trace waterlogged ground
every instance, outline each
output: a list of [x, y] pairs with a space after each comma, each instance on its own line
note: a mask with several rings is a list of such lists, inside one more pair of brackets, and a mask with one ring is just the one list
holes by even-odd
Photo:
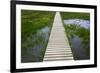
[[64, 20], [64, 24], [66, 31], [66, 33], [69, 39], [70, 44], [72, 49], [73, 55], [75, 60], [85, 60], [90, 58], [90, 36], [89, 38], [90, 34], [90, 21], [89, 20], [77, 19], [66, 19], [68, 20]]

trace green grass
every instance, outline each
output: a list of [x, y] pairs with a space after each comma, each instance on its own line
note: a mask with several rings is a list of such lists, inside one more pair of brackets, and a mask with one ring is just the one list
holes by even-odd
[[90, 20], [90, 14], [89, 13], [85, 13], [75, 12], [61, 12], [62, 18], [63, 19], [81, 19]]
[[[25, 62], [38, 62], [43, 61], [43, 58], [44, 54], [47, 44], [48, 40], [44, 41], [46, 40], [42, 37], [47, 34], [50, 35], [50, 31], [45, 34], [39, 35], [41, 34], [37, 35], [37, 31], [38, 31], [48, 26], [51, 30], [51, 28], [52, 26], [55, 13], [56, 12], [45, 11], [41, 11], [25, 10], [21, 10], [21, 58], [22, 60], [20, 61]], [[41, 49], [39, 50], [38, 51], [36, 50], [38, 49], [33, 47], [36, 46], [40, 46], [41, 45], [43, 46], [39, 48]], [[34, 54], [29, 53], [28, 51], [32, 52], [31, 51], [32, 47], [33, 48], [37, 51], [32, 51], [34, 52], [32, 53]], [[38, 52], [37, 57], [34, 55]]]
[[22, 19], [21, 23], [21, 27], [22, 39], [24, 40], [25, 39], [32, 34], [36, 33], [37, 30], [42, 28], [48, 25], [49, 26], [52, 24], [54, 15], [54, 12], [51, 12], [47, 11], [49, 12], [43, 11], [39, 11], [25, 10], [21, 10], [21, 21]]
[[[64, 26], [65, 30], [65, 33], [68, 35], [66, 35], [68, 38], [70, 44], [72, 47], [71, 40], [74, 36], [75, 35], [81, 38], [82, 40], [83, 46], [84, 44], [84, 49], [86, 50], [87, 56], [90, 56], [90, 29], [86, 29], [86, 28], [79, 26], [81, 25], [78, 25], [74, 24], [76, 25], [70, 24], [66, 24], [68, 25], [64, 24], [64, 23], [63, 21]], [[88, 13], [83, 13], [69, 12], [61, 12], [62, 20], [73, 19], [79, 19], [90, 20], [90, 14]]]

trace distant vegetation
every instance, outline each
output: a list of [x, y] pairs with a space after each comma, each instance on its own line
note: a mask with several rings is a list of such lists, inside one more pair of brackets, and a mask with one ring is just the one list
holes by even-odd
[[90, 14], [88, 13], [74, 12], [61, 12], [62, 18], [63, 19], [81, 19], [90, 20]]

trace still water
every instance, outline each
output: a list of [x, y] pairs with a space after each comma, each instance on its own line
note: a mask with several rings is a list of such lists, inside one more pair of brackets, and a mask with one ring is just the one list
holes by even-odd
[[50, 31], [50, 27], [44, 27], [46, 28], [42, 28], [42, 29], [37, 31], [36, 34], [33, 35], [33, 34], [29, 37], [28, 37], [26, 41], [28, 41], [24, 44], [30, 44], [28, 45], [33, 44], [33, 47], [28, 48], [27, 47], [26, 52], [23, 56], [22, 54], [22, 62], [38, 62], [42, 61], [43, 57], [44, 56], [42, 56], [45, 51], [45, 50], [47, 43], [47, 42], [49, 38]]
[[[90, 49], [90, 43], [86, 44], [82, 41], [84, 41], [82, 37], [80, 37], [77, 35], [73, 34], [73, 37], [70, 37], [69, 39], [71, 46], [71, 47], [73, 54], [75, 60], [85, 60], [90, 58], [90, 57], [87, 53], [87, 51], [85, 47], [89, 47], [87, 48]], [[74, 25], [80, 25], [80, 27], [82, 27], [86, 29], [90, 29], [90, 21], [89, 20], [75, 19], [67, 19], [69, 20], [64, 20], [64, 24], [67, 25], [73, 24]], [[69, 30], [72, 31], [74, 30]]]
[[66, 25], [69, 24], [75, 24], [80, 25], [80, 26], [88, 29], [89, 27], [90, 29], [90, 21], [89, 20], [77, 19], [67, 19], [69, 20], [64, 20], [64, 22]]

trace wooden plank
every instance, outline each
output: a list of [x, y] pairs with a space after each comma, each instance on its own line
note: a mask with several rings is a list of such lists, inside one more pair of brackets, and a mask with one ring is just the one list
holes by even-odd
[[55, 58], [64, 57], [62, 58], [66, 57], [64, 58], [68, 57], [72, 57], [72, 55], [54, 55], [53, 57], [51, 56], [47, 56], [44, 58]]
[[69, 52], [73, 52], [70, 50], [46, 50], [46, 52], [66, 52], [64, 51]]
[[48, 55], [60, 54], [67, 55], [68, 54], [72, 54], [72, 52], [55, 52], [57, 53], [54, 52], [50, 53], [52, 52], [48, 53], [44, 53]]
[[49, 55], [46, 55], [45, 58], [48, 57], [62, 57], [60, 56], [64, 57], [62, 56], [68, 57], [72, 57], [72, 54], [65, 55], [61, 54], [60, 55], [58, 54], [56, 55], [51, 55], [53, 56]]
[[61, 57], [59, 58], [45, 58], [44, 61], [51, 61], [62, 60], [73, 60], [73, 57]]

